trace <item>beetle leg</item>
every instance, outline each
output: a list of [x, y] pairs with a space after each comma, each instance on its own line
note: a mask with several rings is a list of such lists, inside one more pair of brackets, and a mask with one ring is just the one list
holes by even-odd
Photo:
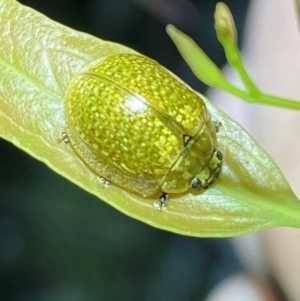
[[206, 189], [210, 187], [215, 181], [218, 177], [221, 171], [223, 156], [222, 152], [218, 150], [215, 150], [213, 155], [214, 159], [210, 161], [210, 165], [209, 168], [214, 172], [212, 172], [210, 177], [203, 188]]
[[168, 202], [168, 198], [169, 198], [167, 193], [163, 192], [162, 194], [156, 202], [155, 200], [154, 207], [158, 209], [158, 210], [162, 210], [162, 209], [167, 207]]
[[106, 187], [110, 185], [110, 181], [103, 177], [99, 176], [98, 179], [100, 183], [100, 184], [102, 187]]
[[214, 120], [213, 122], [216, 132], [218, 133], [221, 127], [222, 127], [222, 123], [218, 120]]
[[61, 134], [61, 138], [57, 139], [59, 143], [64, 142], [66, 144], [70, 143], [70, 142], [67, 132], [62, 132]]

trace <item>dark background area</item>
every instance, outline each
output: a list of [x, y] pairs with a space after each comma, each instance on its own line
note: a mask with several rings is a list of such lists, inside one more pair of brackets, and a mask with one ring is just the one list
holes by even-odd
[[[209, 291], [223, 279], [232, 274], [242, 271], [242, 267], [229, 242], [225, 239], [200, 239], [184, 237], [156, 229], [123, 215], [53, 172], [44, 165], [20, 151], [4, 140], [0, 140], [0, 301], [36, 301], [127, 300], [186, 301], [203, 300]], [[193, 76], [165, 32], [165, 24], [172, 23], [193, 37], [219, 66], [223, 66], [225, 62], [224, 54], [216, 39], [213, 26], [213, 12], [217, 1], [159, 0], [51, 0], [23, 0], [22, 3], [30, 6], [58, 21], [79, 30], [88, 32], [101, 38], [125, 44], [157, 60], [177, 74], [201, 93], [205, 93], [206, 88]], [[249, 1], [226, 1], [232, 11], [241, 37], [244, 22]]]

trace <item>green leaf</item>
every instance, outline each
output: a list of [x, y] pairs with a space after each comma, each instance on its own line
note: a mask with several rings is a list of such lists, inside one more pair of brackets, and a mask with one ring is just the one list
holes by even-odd
[[65, 128], [64, 105], [64, 95], [68, 84], [73, 74], [86, 64], [100, 57], [123, 52], [133, 52], [133, 50], [120, 45], [101, 40], [65, 27], [48, 19], [44, 16], [11, 0], [2, 0], [0, 10], [0, 79], [1, 83], [0, 94], [0, 136], [42, 161], [58, 173], [128, 215], [156, 227], [181, 234], [202, 237], [219, 237], [240, 235], [276, 226], [300, 227], [300, 205], [283, 176], [274, 163], [240, 126], [205, 99], [208, 108], [214, 119], [221, 123], [218, 135], [219, 146], [225, 156], [221, 175], [214, 186], [202, 193], [188, 193], [184, 195], [171, 195], [167, 209], [162, 211], [154, 209], [153, 204], [157, 196], [145, 199], [112, 185], [108, 188], [102, 188], [99, 184], [97, 176], [90, 171], [76, 155], [69, 145], [57, 142]]

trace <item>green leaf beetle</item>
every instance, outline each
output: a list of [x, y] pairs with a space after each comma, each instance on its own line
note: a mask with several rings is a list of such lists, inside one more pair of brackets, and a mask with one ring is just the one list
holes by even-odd
[[192, 189], [198, 190], [209, 187], [219, 175], [222, 162], [222, 154], [217, 148], [216, 128], [206, 107], [201, 97], [174, 75], [155, 61], [142, 55], [134, 54], [118, 54], [102, 58], [86, 66], [73, 76], [67, 90], [65, 101], [65, 112], [67, 127], [64, 140], [68, 140], [75, 151], [88, 167], [105, 180], [116, 184], [121, 187], [147, 197], [161, 191], [161, 196], [156, 204], [159, 208], [167, 206], [168, 193], [182, 193]]

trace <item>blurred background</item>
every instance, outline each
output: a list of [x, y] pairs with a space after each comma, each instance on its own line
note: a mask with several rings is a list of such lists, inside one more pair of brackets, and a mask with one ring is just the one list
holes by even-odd
[[[248, 274], [247, 262], [234, 248], [232, 242], [226, 239], [203, 239], [189, 238], [158, 230], [125, 216], [51, 171], [43, 164], [33, 159], [4, 140], [0, 140], [0, 300], [15, 301], [105, 300], [109, 301], [122, 300], [190, 301], [199, 300], [226, 300], [211, 295], [213, 289], [238, 275]], [[90, 33], [101, 38], [121, 43], [133, 48], [155, 59], [178, 75], [199, 92], [206, 93], [206, 87], [195, 78], [181, 58], [165, 31], [166, 24], [171, 23], [192, 37], [221, 68], [226, 63], [223, 51], [216, 39], [213, 24], [213, 13], [217, 0], [82, 0], [22, 0], [21, 2], [70, 27]], [[225, 0], [234, 15], [241, 44], [243, 40], [244, 26], [250, 1]], [[262, 297], [243, 293], [244, 299], [237, 300], [276, 300], [271, 297]], [[235, 288], [244, 287], [245, 283], [240, 279]]]

